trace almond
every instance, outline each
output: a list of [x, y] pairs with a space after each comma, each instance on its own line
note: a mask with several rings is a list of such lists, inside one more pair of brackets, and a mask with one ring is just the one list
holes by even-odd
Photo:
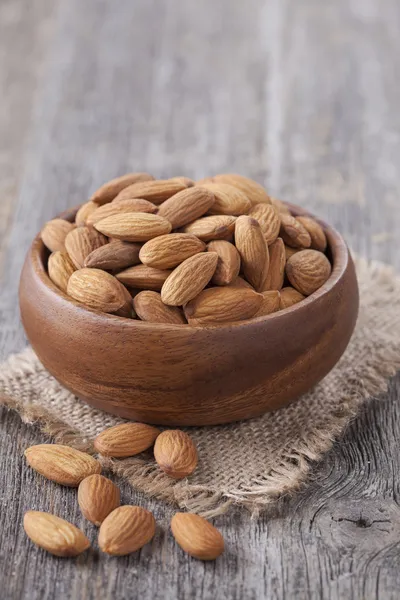
[[263, 291], [274, 290], [280, 290], [282, 287], [284, 282], [286, 259], [285, 246], [282, 239], [279, 238], [269, 246], [269, 255], [270, 261], [267, 276], [263, 286]]
[[65, 241], [68, 234], [77, 227], [73, 224], [60, 218], [56, 218], [46, 223], [41, 232], [41, 238], [45, 246], [52, 252], [61, 251], [65, 250]]
[[111, 480], [99, 474], [95, 474], [87, 477], [79, 484], [78, 493], [78, 503], [84, 517], [99, 527], [107, 516], [120, 505], [120, 490]]
[[72, 274], [75, 270], [75, 268], [67, 253], [62, 251], [58, 251], [51, 254], [48, 261], [48, 270], [49, 276], [53, 283], [64, 292], [66, 292], [69, 279]]
[[170, 222], [158, 215], [146, 213], [129, 213], [127, 214], [114, 214], [98, 222], [94, 225], [97, 230], [110, 237], [126, 241], [135, 242], [144, 242], [161, 235], [169, 233], [172, 228]]
[[220, 532], [204, 518], [196, 514], [190, 513], [176, 513], [171, 521], [171, 530], [176, 541], [184, 551], [193, 557], [202, 560], [214, 560], [224, 552], [224, 540]]
[[289, 260], [290, 257], [299, 252], [303, 250], [300, 248], [292, 248], [289, 246], [285, 245], [285, 252], [286, 260]]
[[111, 555], [121, 556], [129, 554], [138, 550], [151, 541], [155, 534], [156, 528], [156, 523], [152, 513], [138, 506], [122, 506], [117, 508], [107, 516], [100, 527], [98, 542], [99, 546], [102, 551]]
[[323, 229], [316, 220], [310, 217], [304, 216], [300, 216], [296, 219], [303, 225], [310, 235], [311, 239], [311, 248], [317, 250], [321, 252], [325, 252], [327, 245], [327, 239], [325, 233]]
[[270, 245], [276, 240], [279, 235], [281, 223], [280, 215], [274, 206], [267, 204], [255, 204], [250, 210], [248, 214], [259, 222], [263, 234], [267, 244]]
[[211, 281], [215, 285], [220, 285], [222, 286], [231, 284], [235, 280], [237, 279], [240, 269], [240, 255], [235, 246], [230, 242], [222, 240], [214, 240], [208, 244], [207, 249], [210, 252], [215, 252], [218, 256], [217, 266]]
[[180, 308], [173, 306], [168, 306], [163, 303], [161, 299], [161, 295], [157, 292], [153, 291], [142, 291], [137, 294], [133, 300], [133, 304], [135, 312], [140, 319], [144, 321], [156, 323], [180, 324], [187, 324], [186, 320], [182, 311]]
[[215, 199], [214, 194], [209, 190], [199, 187], [190, 187], [172, 196], [160, 205], [158, 214], [166, 218], [171, 223], [173, 230], [191, 222], [205, 214], [213, 206]]
[[112, 201], [122, 190], [135, 183], [155, 180], [152, 176], [147, 173], [130, 173], [111, 180], [102, 185], [92, 196], [90, 200], [100, 205], [102, 205]]
[[169, 476], [175, 479], [182, 479], [192, 474], [196, 467], [198, 462], [198, 457], [196, 448], [190, 436], [181, 430], [166, 430], [159, 435], [154, 446], [154, 453], [155, 459], [160, 468]]
[[284, 287], [280, 292], [280, 306], [281, 310], [288, 308], [304, 300], [306, 297], [292, 287]]
[[250, 289], [254, 291], [254, 288], [244, 279], [240, 276], [239, 276], [228, 286], [230, 287], [245, 288]]
[[294, 217], [290, 215], [281, 214], [281, 225], [280, 236], [287, 245], [296, 248], [309, 248], [311, 245], [311, 239], [310, 235], [304, 226]]
[[209, 211], [210, 214], [219, 215], [231, 215], [235, 216], [247, 213], [251, 207], [251, 203], [247, 196], [237, 188], [225, 183], [206, 183], [201, 186], [202, 189], [206, 189], [213, 193], [215, 200]]
[[207, 178], [198, 182], [197, 185], [202, 185], [202, 182], [211, 182], [228, 184], [236, 188], [246, 195], [251, 202], [252, 205], [260, 203], [269, 204], [271, 203], [270, 198], [263, 186], [251, 179], [237, 174], [220, 174], [213, 177]]
[[99, 269], [84, 268], [73, 273], [68, 282], [67, 292], [70, 297], [92, 309], [101, 311], [107, 313], [118, 313], [122, 316], [131, 317], [132, 307], [128, 304], [126, 292], [123, 285], [112, 275]]
[[73, 263], [77, 269], [81, 269], [87, 256], [96, 249], [104, 245], [108, 242], [107, 238], [100, 233], [89, 227], [84, 226], [75, 229], [68, 234], [65, 240], [65, 247]]
[[75, 221], [76, 226], [80, 227], [87, 225], [87, 220], [91, 214], [99, 208], [97, 203], [89, 201], [82, 205], [76, 214]]
[[114, 426], [106, 429], [97, 436], [94, 442], [94, 446], [97, 452], [103, 455], [118, 458], [130, 457], [138, 454], [150, 448], [153, 444], [160, 432], [157, 428], [144, 424], [131, 422]]
[[241, 263], [243, 272], [246, 278], [249, 282], [257, 291], [262, 289], [268, 270], [268, 261], [269, 257], [268, 250], [260, 225], [254, 218], [247, 216], [241, 216], [236, 220], [235, 233], [235, 243], [241, 257]]
[[89, 455], [68, 446], [56, 444], [42, 444], [27, 448], [24, 453], [28, 464], [35, 470], [46, 478], [62, 485], [73, 487], [77, 487], [82, 480], [92, 474], [101, 473], [101, 465], [96, 459]]
[[119, 240], [115, 240], [95, 250], [88, 255], [84, 262], [84, 267], [91, 268], [95, 268], [105, 270], [112, 270], [114, 271], [126, 268], [140, 263], [139, 257], [140, 245], [135, 243], [125, 242]]
[[174, 233], [166, 235], [160, 236], [145, 243], [141, 249], [139, 256], [142, 263], [155, 268], [164, 269], [174, 268], [188, 258], [194, 255], [204, 251], [206, 247], [205, 243], [195, 236], [191, 234], [179, 233]]
[[137, 213], [135, 212], [144, 213], [157, 213], [157, 206], [147, 200], [139, 199], [125, 199], [123, 200], [117, 200], [99, 207], [93, 212], [89, 216], [87, 220], [87, 225], [94, 225], [103, 219], [118, 214]]
[[271, 204], [277, 209], [279, 213], [284, 214], [291, 215], [290, 209], [288, 207], [284, 202], [280, 200], [273, 197], [270, 197]]
[[235, 226], [236, 217], [225, 215], [211, 215], [213, 216], [208, 216], [198, 219], [187, 225], [183, 229], [184, 232], [194, 234], [200, 239], [206, 242], [216, 239], [223, 239], [233, 233]]
[[324, 254], [315, 250], [306, 250], [296, 254], [289, 259], [286, 265], [286, 273], [289, 280], [294, 288], [305, 296], [309, 296], [321, 287], [329, 278], [332, 270], [330, 262]]
[[116, 278], [125, 285], [132, 288], [160, 291], [164, 283], [172, 272], [171, 270], [164, 270], [158, 269], [144, 265], [138, 265], [129, 268], [116, 274]]
[[186, 186], [184, 187], [190, 188], [188, 187], [193, 187], [195, 184], [194, 180], [184, 176], [178, 176], [176, 177], [170, 178], [169, 181], [176, 181], [181, 183]]
[[254, 316], [260, 308], [264, 297], [251, 289], [236, 287], [226, 286], [224, 287], [217, 287], [204, 290], [193, 300], [184, 307], [185, 314], [190, 325], [210, 325], [238, 321], [248, 319]]
[[186, 183], [180, 178], [176, 179], [161, 180], [157, 180], [134, 184], [124, 189], [117, 197], [118, 200], [126, 198], [139, 198], [148, 200], [158, 205], [165, 201], [172, 196], [183, 190], [187, 187]]
[[183, 261], [169, 276], [164, 283], [161, 292], [161, 298], [164, 303], [171, 306], [180, 306], [196, 297], [199, 293], [208, 283], [211, 279], [215, 271], [218, 260], [218, 254], [210, 252], [208, 253], [199, 253]]
[[24, 530], [33, 543], [56, 556], [63, 557], [74, 557], [82, 553], [90, 547], [90, 542], [81, 530], [70, 523], [54, 515], [43, 512], [30, 510], [24, 516]]
[[266, 291], [262, 293], [263, 299], [262, 303], [260, 308], [254, 317], [265, 316], [271, 314], [280, 310], [280, 295], [279, 291]]

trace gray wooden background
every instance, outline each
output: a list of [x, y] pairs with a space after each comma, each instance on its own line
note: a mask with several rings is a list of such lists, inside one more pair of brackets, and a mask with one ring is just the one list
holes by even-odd
[[[186, 175], [194, 178], [225, 171], [235, 171], [257, 178], [274, 194], [311, 208], [338, 227], [357, 251], [400, 267], [399, 167], [400, 163], [400, 8], [399, 0], [202, 0], [35, 0], [0, 0], [0, 359], [24, 346], [24, 336], [19, 321], [17, 299], [18, 276], [29, 241], [45, 221], [66, 207], [77, 204], [106, 179], [129, 170], [148, 170], [158, 176]], [[46, 482], [27, 469], [21, 456], [26, 446], [45, 439], [34, 429], [21, 424], [16, 414], [0, 411], [0, 579], [2, 600], [27, 599], [215, 599], [397, 599], [400, 595], [400, 476], [400, 377], [396, 378], [387, 397], [372, 400], [321, 464], [315, 468], [310, 486], [294, 498], [284, 498], [276, 511], [255, 522], [238, 510], [216, 520], [227, 541], [227, 552], [216, 563], [206, 564], [189, 559], [175, 546], [167, 529], [172, 510], [137, 495], [123, 485], [123, 501], [139, 503], [153, 510], [161, 526], [153, 543], [135, 555], [117, 560], [92, 552], [75, 560], [54, 559], [27, 542], [21, 526], [23, 513], [30, 508], [50, 510], [82, 526], [94, 538], [94, 531], [80, 516], [73, 491]]]

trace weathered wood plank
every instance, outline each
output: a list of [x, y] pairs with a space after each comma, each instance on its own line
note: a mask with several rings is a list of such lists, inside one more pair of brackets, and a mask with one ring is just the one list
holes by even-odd
[[[0, 6], [0, 86], [6, 90], [0, 117], [0, 262], [3, 266], [0, 293], [0, 358], [24, 346], [16, 299], [18, 277], [26, 247], [43, 222], [68, 206], [81, 202], [101, 181], [132, 168], [147, 169], [160, 176], [182, 173], [196, 178], [212, 172], [239, 171], [264, 182], [273, 193], [309, 207], [337, 226], [358, 252], [400, 266], [400, 252], [396, 244], [400, 231], [398, 160], [400, 154], [399, 5], [395, 0], [337, 0], [327, 5], [316, 0], [265, 0], [205, 2], [162, 0], [112, 3], [102, 0], [40, 1], [33, 4], [12, 0]], [[44, 438], [9, 413], [1, 411], [0, 446], [0, 551], [2, 598], [176, 598], [343, 598], [397, 598], [400, 583], [397, 565], [400, 534], [399, 495], [399, 405], [400, 377], [396, 379], [388, 396], [370, 403], [314, 473], [311, 485], [293, 499], [283, 499], [277, 510], [255, 522], [235, 510], [217, 521], [227, 540], [227, 553], [214, 564], [202, 564], [186, 558], [173, 542], [167, 528], [172, 510], [142, 497], [123, 484], [124, 502], [137, 502], [153, 510], [160, 525], [155, 541], [136, 556], [112, 560], [94, 551], [74, 561], [55, 559], [31, 547], [21, 528], [23, 514], [28, 508], [49, 509], [83, 527], [95, 541], [95, 529], [84, 522], [77, 510], [74, 491], [47, 483], [26, 468], [21, 457], [25, 447]]]

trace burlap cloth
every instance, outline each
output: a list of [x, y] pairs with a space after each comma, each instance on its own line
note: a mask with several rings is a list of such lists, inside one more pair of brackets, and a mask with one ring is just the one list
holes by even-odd
[[[288, 407], [253, 420], [225, 426], [197, 428], [191, 428], [190, 433], [197, 446], [199, 454], [199, 465], [193, 476], [186, 480], [175, 482], [158, 470], [150, 453], [123, 460], [104, 460], [105, 466], [126, 479], [137, 489], [147, 494], [207, 516], [223, 513], [233, 504], [245, 506], [256, 513], [285, 494], [293, 492], [306, 480], [313, 463], [322, 457], [355, 414], [363, 401], [387, 390], [388, 380], [400, 367], [400, 281], [391, 268], [381, 264], [369, 264], [357, 258], [356, 264], [361, 294], [361, 310], [355, 333], [346, 353], [334, 370], [312, 391]], [[0, 368], [0, 402], [18, 411], [26, 423], [38, 423], [43, 431], [59, 442], [90, 451], [92, 439], [103, 429], [123, 421], [86, 405], [60, 386], [43, 367], [31, 349], [27, 348], [19, 354], [11, 356]]]

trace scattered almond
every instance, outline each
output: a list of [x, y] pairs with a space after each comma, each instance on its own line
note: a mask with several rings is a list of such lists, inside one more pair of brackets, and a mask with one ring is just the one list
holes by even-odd
[[281, 310], [288, 308], [304, 300], [306, 297], [292, 287], [284, 287], [280, 292], [280, 306]]
[[188, 258], [205, 250], [206, 246], [199, 238], [191, 234], [179, 233], [175, 233], [166, 235], [159, 236], [145, 243], [142, 247], [139, 255], [140, 261], [146, 265], [160, 269], [165, 269], [174, 268]]
[[138, 506], [122, 506], [117, 508], [107, 516], [100, 527], [98, 542], [99, 546], [102, 551], [111, 555], [120, 556], [126, 555], [135, 552], [151, 541], [155, 534], [156, 528], [156, 523], [152, 513]]
[[77, 269], [81, 269], [84, 265], [85, 260], [88, 255], [96, 249], [108, 243], [107, 238], [97, 231], [92, 228], [84, 226], [75, 229], [68, 234], [65, 240], [65, 246], [70, 258]]
[[27, 462], [32, 468], [45, 477], [62, 485], [73, 487], [77, 487], [82, 480], [92, 474], [101, 473], [101, 465], [96, 459], [89, 455], [68, 446], [56, 444], [42, 444], [33, 446], [25, 450], [25, 455]]
[[291, 257], [287, 263], [286, 268], [287, 277], [294, 288], [305, 296], [309, 296], [321, 287], [328, 279], [331, 273], [331, 264], [325, 255], [315, 250], [304, 250]]
[[208, 213], [216, 215], [231, 215], [235, 216], [245, 214], [250, 210], [251, 203], [248, 197], [236, 187], [225, 183], [204, 183], [200, 189], [207, 189], [214, 195], [215, 199]]
[[94, 227], [99, 231], [107, 236], [126, 241], [135, 242], [144, 242], [161, 235], [169, 233], [172, 228], [170, 223], [165, 219], [158, 215], [146, 213], [130, 213], [126, 214], [114, 214], [96, 223]]
[[160, 432], [157, 428], [141, 423], [135, 423], [131, 422], [114, 426], [106, 429], [97, 436], [94, 442], [94, 446], [97, 452], [103, 455], [118, 458], [130, 457], [138, 454], [146, 450], [152, 446]]
[[224, 552], [224, 540], [220, 532], [204, 518], [196, 514], [190, 513], [176, 513], [171, 521], [171, 528], [174, 538], [182, 549], [187, 553], [193, 557], [202, 560], [214, 560]]
[[274, 290], [279, 290], [282, 288], [284, 281], [286, 260], [285, 247], [282, 239], [279, 238], [269, 246], [269, 259], [270, 257], [269, 267], [266, 279], [263, 286], [263, 291]]
[[115, 271], [128, 268], [129, 267], [140, 263], [139, 254], [141, 246], [136, 243], [126, 242], [119, 240], [115, 240], [94, 250], [85, 258], [84, 267]]
[[260, 308], [262, 303], [263, 297], [252, 289], [248, 289], [244, 287], [237, 287], [226, 286], [222, 287], [217, 287], [204, 290], [183, 308], [189, 324], [196, 326], [209, 325], [239, 321], [254, 317]]
[[161, 299], [161, 295], [158, 292], [145, 290], [138, 293], [133, 300], [134, 311], [141, 320], [154, 323], [162, 323], [182, 325], [187, 323], [181, 308], [174, 306], [168, 306], [163, 303]]
[[311, 238], [306, 228], [294, 217], [290, 215], [281, 214], [281, 222], [280, 237], [282, 238], [286, 245], [296, 248], [309, 248], [311, 245]]
[[235, 226], [236, 217], [228, 215], [211, 215], [196, 220], [184, 227], [182, 231], [186, 233], [190, 233], [196, 235], [201, 240], [206, 242], [218, 239], [224, 239], [233, 233]]
[[154, 447], [154, 454], [156, 462], [167, 475], [175, 479], [181, 479], [186, 477], [193, 473], [197, 465], [198, 457], [196, 448], [191, 438], [184, 432], [180, 430], [166, 430], [157, 437]]
[[139, 198], [148, 200], [158, 205], [165, 201], [172, 196], [185, 189], [187, 186], [186, 182], [181, 178], [176, 179], [148, 181], [134, 184], [124, 189], [117, 197], [118, 200], [128, 198]]
[[76, 225], [60, 218], [56, 218], [46, 223], [41, 232], [41, 237], [44, 244], [51, 252], [61, 251], [65, 250], [65, 239], [70, 232], [75, 229]]
[[26, 533], [33, 543], [50, 553], [56, 556], [63, 557], [74, 557], [82, 553], [90, 547], [90, 542], [81, 530], [63, 519], [49, 513], [31, 510], [25, 513], [24, 518], [24, 528]]
[[108, 273], [99, 269], [83, 268], [72, 274], [68, 282], [67, 291], [68, 295], [77, 301], [92, 309], [98, 310], [107, 313], [120, 313], [121, 316], [131, 316], [132, 308], [130, 301], [127, 301], [127, 296], [124, 287], [115, 277]]
[[67, 292], [68, 281], [70, 277], [75, 270], [75, 267], [66, 252], [62, 251], [56, 251], [51, 254], [48, 261], [48, 270], [49, 276], [53, 283], [64, 292]]
[[120, 490], [111, 480], [99, 474], [94, 474], [83, 479], [78, 488], [78, 503], [84, 517], [99, 527], [107, 516], [120, 505]]
[[303, 225], [310, 235], [311, 239], [311, 248], [317, 250], [321, 252], [325, 252], [327, 245], [327, 239], [325, 233], [323, 229], [316, 220], [310, 217], [304, 216], [300, 216], [296, 219]]
[[278, 238], [280, 230], [281, 222], [280, 214], [273, 205], [263, 203], [265, 204], [259, 204], [253, 205], [248, 214], [259, 222], [263, 234], [266, 242], [269, 246]]
[[167, 219], [171, 224], [173, 229], [179, 228], [191, 222], [205, 214], [213, 206], [215, 199], [214, 193], [204, 188], [198, 187], [189, 187], [171, 197], [160, 205], [158, 214]]
[[248, 216], [239, 216], [236, 222], [235, 231], [235, 243], [241, 257], [241, 263], [244, 275], [251, 285], [258, 291], [262, 289], [268, 270], [268, 261], [269, 255], [267, 246], [260, 226], [257, 220]]
[[218, 256], [216, 253], [208, 252], [194, 255], [182, 262], [169, 276], [164, 283], [161, 290], [161, 298], [164, 303], [171, 306], [181, 306], [195, 298], [208, 283], [211, 279], [217, 266]]
[[125, 285], [132, 288], [152, 290], [155, 291], [160, 291], [164, 283], [172, 272], [171, 270], [162, 269], [158, 269], [141, 264], [131, 267], [117, 274], [116, 278]]
[[154, 179], [152, 176], [146, 173], [130, 173], [111, 180], [101, 186], [92, 196], [90, 200], [99, 205], [102, 205], [112, 201], [122, 190], [133, 184], [141, 182], [150, 181]]
[[227, 241], [221, 240], [214, 240], [208, 244], [207, 248], [208, 252], [215, 252], [218, 256], [217, 266], [211, 281], [215, 285], [219, 285], [223, 286], [231, 284], [232, 282], [236, 280], [239, 274], [241, 261], [239, 252], [233, 244]]

